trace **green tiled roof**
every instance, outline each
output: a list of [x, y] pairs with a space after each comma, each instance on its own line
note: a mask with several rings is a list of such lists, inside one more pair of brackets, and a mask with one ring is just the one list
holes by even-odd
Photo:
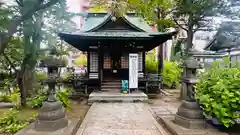
[[214, 37], [212, 41], [210, 41], [208, 45], [204, 48], [205, 50], [216, 51], [223, 50], [227, 48], [235, 48], [240, 47], [240, 22], [238, 21], [226, 21], [221, 24], [219, 29], [218, 30], [218, 31]]
[[150, 36], [149, 33], [145, 32], [84, 32], [82, 33], [76, 33], [76, 35], [83, 37], [98, 37], [102, 38], [103, 37], [117, 37], [122, 38], [120, 37], [133, 38], [137, 37], [142, 38], [147, 38], [152, 37], [154, 36]]
[[[97, 28], [103, 25], [110, 19], [111, 19], [112, 15], [109, 13], [88, 13], [88, 15], [85, 19], [85, 21], [83, 25], [82, 30], [83, 32], [87, 32], [92, 31], [92, 30]], [[144, 20], [139, 17], [138, 17], [133, 13], [128, 13], [122, 17], [127, 23], [136, 29], [143, 32], [152, 32], [152, 28], [147, 24], [144, 21]]]

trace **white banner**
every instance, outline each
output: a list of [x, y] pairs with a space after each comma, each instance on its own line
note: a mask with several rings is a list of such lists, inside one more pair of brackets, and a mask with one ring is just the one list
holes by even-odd
[[134, 54], [136, 53], [132, 54], [129, 54], [129, 88], [138, 88], [138, 54]]

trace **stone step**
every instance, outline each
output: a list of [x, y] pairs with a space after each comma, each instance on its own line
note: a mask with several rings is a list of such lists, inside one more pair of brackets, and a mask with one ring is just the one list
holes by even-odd
[[98, 102], [146, 102], [148, 101], [148, 97], [145, 93], [141, 92], [136, 93], [124, 94], [119, 93], [121, 92], [116, 93], [102, 92], [94, 92], [89, 95], [88, 103], [89, 101], [89, 103]]
[[103, 85], [102, 84], [101, 89], [107, 88], [109, 89], [113, 88], [111, 89], [117, 89], [115, 88], [120, 89], [121, 89], [121, 85], [117, 86], [119, 85]]
[[121, 80], [104, 80], [101, 82], [106, 83], [111, 83], [116, 82], [117, 83], [121, 83]]
[[101, 91], [106, 91], [106, 92], [110, 91], [108, 92], [115, 91], [120, 92], [121, 90], [122, 89], [118, 89], [114, 88], [116, 89], [110, 88], [102, 88]]
[[122, 85], [122, 83], [120, 82], [103, 82], [102, 85]]

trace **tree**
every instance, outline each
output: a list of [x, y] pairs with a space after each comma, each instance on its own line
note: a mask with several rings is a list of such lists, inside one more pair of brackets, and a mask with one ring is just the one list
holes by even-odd
[[[7, 68], [13, 68], [17, 72], [15, 67], [20, 67], [20, 71], [17, 78], [21, 94], [21, 105], [25, 106], [26, 102], [26, 98], [28, 91], [30, 85], [32, 84], [30, 80], [33, 80], [36, 64], [39, 57], [39, 53], [41, 54], [40, 44], [46, 44], [49, 46], [54, 46], [58, 44], [60, 40], [57, 35], [58, 32], [67, 30], [72, 31], [75, 25], [71, 20], [73, 14], [68, 13], [66, 10], [66, 0], [61, 0], [59, 3], [57, 0], [53, 0], [49, 1], [45, 0], [37, 1], [39, 0], [16, 0], [17, 5], [6, 7], [6, 4], [0, 8], [0, 14], [4, 16], [0, 17], [1, 22], [0, 31], [4, 39], [9, 42], [4, 42], [5, 44], [1, 41], [1, 45], [5, 45], [1, 53], [2, 53], [0, 60], [2, 61], [1, 65]], [[9, 28], [12, 29], [14, 28], [17, 35], [9, 34]], [[19, 24], [11, 27], [8, 24], [14, 23], [12, 22], [16, 22]], [[32, 14], [27, 13], [32, 10]], [[14, 20], [11, 18], [17, 18]], [[16, 55], [22, 55], [17, 57]], [[51, 42], [54, 40], [56, 42]], [[33, 10], [33, 6], [34, 8], [34, 13]], [[15, 41], [19, 41], [18, 43]], [[13, 44], [12, 39], [14, 42]]]
[[185, 54], [187, 54], [189, 50], [190, 49], [191, 49], [193, 45], [192, 40], [193, 42], [193, 36], [195, 32], [202, 29], [203, 28], [208, 26], [210, 19], [207, 18], [211, 17], [216, 16], [224, 6], [224, 0], [175, 0], [175, 2], [176, 6], [175, 6], [173, 14], [174, 16], [174, 20], [175, 22], [179, 27], [187, 32], [187, 39], [185, 49]]
[[[7, 31], [5, 32], [1, 32], [0, 35], [0, 54], [2, 54], [7, 46], [9, 41], [12, 37], [14, 33], [16, 33], [18, 26], [20, 26], [23, 21], [27, 20], [33, 16], [37, 11], [45, 9], [49, 7], [54, 4], [55, 4], [60, 0], [33, 0], [35, 1], [31, 1], [31, 6], [20, 15], [21, 16], [17, 15], [16, 16], [12, 18], [7, 28]], [[19, 4], [17, 5], [23, 6], [23, 5], [25, 1], [29, 1], [31, 0], [17, 0], [15, 1]], [[3, 3], [1, 6], [1, 8], [3, 4], [4, 5]]]
[[[173, 2], [169, 0], [153, 0], [149, 1], [141, 0], [117, 0], [114, 2], [109, 2], [109, 0], [94, 0], [92, 5], [95, 5], [97, 9], [106, 9], [111, 11], [118, 15], [121, 15], [127, 12], [135, 12], [141, 17], [148, 23], [151, 25], [157, 26], [157, 28], [158, 32], [162, 32], [167, 31], [167, 28], [174, 26], [174, 23], [172, 19], [171, 20], [171, 15], [173, 6]], [[163, 69], [163, 45], [159, 45], [158, 62], [158, 70], [160, 74], [162, 67]], [[110, 4], [105, 4], [108, 3]]]

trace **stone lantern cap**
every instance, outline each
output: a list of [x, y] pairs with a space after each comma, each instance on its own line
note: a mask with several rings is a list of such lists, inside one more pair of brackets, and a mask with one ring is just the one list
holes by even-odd
[[195, 69], [200, 68], [200, 65], [196, 59], [192, 57], [188, 57], [184, 62], [184, 66], [188, 68]]
[[48, 58], [41, 60], [41, 62], [39, 66], [42, 67], [66, 67], [66, 65], [65, 61], [60, 59], [54, 58]]
[[188, 54], [189, 54], [189, 57], [184, 61], [183, 66], [187, 68], [193, 69], [197, 69], [202, 68], [201, 63], [196, 60], [193, 56], [195, 54], [200, 53], [195, 50], [190, 50]]

